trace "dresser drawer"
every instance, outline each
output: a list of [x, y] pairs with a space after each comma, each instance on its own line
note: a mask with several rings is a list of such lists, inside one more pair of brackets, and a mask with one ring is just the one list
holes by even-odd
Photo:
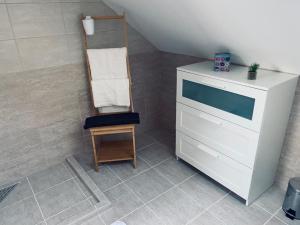
[[251, 179], [252, 174], [252, 170], [247, 167], [240, 164], [218, 152], [214, 150], [206, 145], [187, 136], [177, 131], [176, 134], [176, 155], [183, 159], [203, 172], [239, 195], [244, 198], [247, 198], [249, 190]]
[[180, 71], [177, 71], [177, 101], [186, 105], [193, 107], [229, 121], [231, 122], [255, 131], [260, 131], [266, 98], [266, 91], [261, 90], [233, 83], [223, 81], [189, 73]]
[[253, 168], [259, 136], [259, 134], [255, 132], [245, 128], [239, 126], [201, 111], [192, 108], [179, 103], [177, 103], [176, 122], [176, 129], [184, 133], [193, 138], [202, 142], [229, 157], [249, 167], [249, 168]]

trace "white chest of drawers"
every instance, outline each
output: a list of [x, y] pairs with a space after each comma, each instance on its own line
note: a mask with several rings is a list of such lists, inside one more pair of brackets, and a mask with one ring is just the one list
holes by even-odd
[[213, 66], [211, 62], [204, 62], [177, 68], [176, 151], [176, 155], [228, 188], [246, 200], [246, 205], [251, 203], [273, 184], [284, 138], [297, 83], [298, 76], [294, 75], [263, 70], [259, 70], [257, 80], [247, 80], [247, 67], [232, 66], [231, 71], [222, 73], [212, 71]]

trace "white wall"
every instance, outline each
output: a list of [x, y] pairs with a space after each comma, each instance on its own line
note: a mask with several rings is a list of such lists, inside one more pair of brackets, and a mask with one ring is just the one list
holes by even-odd
[[228, 50], [233, 53], [235, 62], [243, 64], [249, 64], [255, 62], [260, 63], [263, 68], [273, 69], [288, 72], [300, 74], [300, 28], [299, 24], [300, 20], [300, 0], [266, 0], [262, 1], [258, 0], [229, 0], [225, 1], [219, 0], [187, 0], [183, 1], [165, 0], [105, 0], [105, 2], [118, 11], [124, 10], [129, 15], [129, 22], [160, 50], [175, 53], [204, 57], [213, 57], [214, 52]]

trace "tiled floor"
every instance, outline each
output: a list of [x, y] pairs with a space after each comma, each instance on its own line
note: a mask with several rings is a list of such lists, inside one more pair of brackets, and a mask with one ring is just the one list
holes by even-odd
[[[171, 148], [164, 144], [169, 142], [168, 138], [161, 137], [156, 139], [147, 135], [142, 135], [137, 138], [138, 154], [138, 168], [134, 170], [129, 162], [117, 163], [101, 166], [99, 174], [93, 171], [90, 164], [90, 156], [76, 156], [81, 164], [91, 177], [112, 203], [112, 207], [98, 214], [94, 214], [83, 221], [79, 221], [73, 224], [90, 225], [108, 225], [117, 220], [121, 220], [130, 225], [285, 225], [300, 225], [300, 221], [292, 221], [285, 218], [281, 209], [284, 193], [278, 188], [274, 186], [249, 207], [245, 206], [238, 197], [231, 193], [225, 188], [216, 183], [182, 161], [176, 161]], [[0, 204], [0, 225], [59, 225], [68, 224], [86, 213], [93, 211], [93, 199], [74, 175], [62, 164], [34, 174], [24, 179], [10, 197]]]
[[[75, 221], [85, 215], [96, 210], [95, 209], [93, 199], [86, 191], [78, 180], [70, 170], [67, 164], [63, 163], [46, 169], [33, 174], [21, 180], [21, 183], [16, 188], [0, 205], [0, 225], [50, 225], [67, 224], [70, 222]], [[98, 219], [100, 225], [102, 222], [100, 217]]]

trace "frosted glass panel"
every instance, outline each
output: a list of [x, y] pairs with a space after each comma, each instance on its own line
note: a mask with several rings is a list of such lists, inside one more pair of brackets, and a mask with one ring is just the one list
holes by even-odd
[[190, 99], [210, 106], [219, 109], [233, 114], [247, 119], [252, 120], [254, 107], [255, 103], [255, 99], [245, 96], [226, 91], [216, 88], [204, 85], [187, 80], [183, 80], [182, 96]]

